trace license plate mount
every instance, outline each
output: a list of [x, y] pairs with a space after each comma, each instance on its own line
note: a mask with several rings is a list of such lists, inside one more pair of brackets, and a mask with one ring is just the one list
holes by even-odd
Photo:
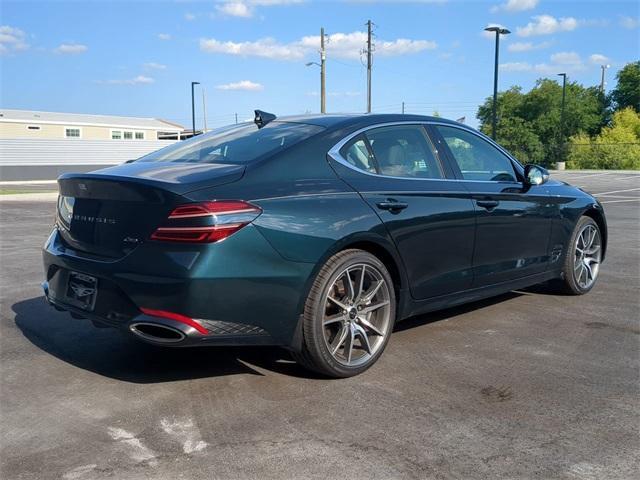
[[94, 311], [97, 296], [98, 278], [83, 273], [70, 271], [69, 273], [66, 292], [66, 302], [85, 311]]

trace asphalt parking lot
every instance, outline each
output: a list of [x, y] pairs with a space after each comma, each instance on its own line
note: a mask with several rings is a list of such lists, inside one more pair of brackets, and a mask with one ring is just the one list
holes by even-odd
[[609, 224], [609, 250], [595, 289], [584, 297], [557, 296], [540, 287], [413, 319], [399, 324], [384, 355], [374, 367], [361, 376], [341, 381], [316, 378], [294, 364], [283, 350], [262, 348], [162, 349], [144, 345], [111, 330], [98, 329], [46, 306], [39, 286], [42, 276], [40, 250], [53, 221], [54, 201], [0, 201], [0, 351], [1, 479], [56, 479], [335, 478], [374, 479], [405, 478], [506, 478], [637, 479], [640, 463], [640, 175], [615, 172], [559, 172], [552, 175], [597, 194], [604, 203]]

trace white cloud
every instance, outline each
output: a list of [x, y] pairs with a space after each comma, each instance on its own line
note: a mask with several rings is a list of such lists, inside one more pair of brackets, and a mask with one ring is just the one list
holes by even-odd
[[620, 24], [623, 28], [632, 29], [638, 28], [640, 24], [640, 19], [622, 15], [619, 22]]
[[88, 49], [87, 45], [77, 44], [62, 44], [54, 49], [54, 52], [58, 54], [72, 54], [70, 55], [85, 53]]
[[500, 64], [501, 71], [518, 72], [533, 72], [537, 74], [550, 75], [561, 73], [573, 73], [583, 71], [586, 67], [580, 56], [575, 52], [561, 52], [550, 55], [550, 63], [543, 63], [533, 64], [526, 62], [516, 62]]
[[101, 80], [97, 82], [102, 84], [121, 85], [130, 85], [151, 84], [155, 82], [153, 78], [142, 75], [139, 75], [135, 77], [130, 79], [123, 79]]
[[527, 42], [519, 42], [513, 43], [508, 45], [507, 49], [511, 52], [524, 52], [542, 49], [550, 47], [553, 43], [548, 41], [535, 44], [537, 43]]
[[216, 5], [216, 10], [221, 13], [225, 15], [237, 17], [242, 17], [247, 18], [253, 16], [253, 11], [251, 7], [245, 3], [237, 1], [239, 2], [230, 2], [224, 3], [220, 5]]
[[604, 55], [602, 54], [591, 54], [589, 58], [589, 62], [594, 65], [606, 65], [610, 63], [610, 59]]
[[190, 21], [192, 21], [196, 19], [196, 15], [192, 13], [188, 12], [184, 14], [184, 16], [185, 20]]
[[494, 13], [501, 11], [516, 12], [534, 9], [540, 1], [538, 0], [507, 0], [505, 3], [498, 5], [493, 6], [490, 11]]
[[17, 28], [6, 25], [0, 26], [0, 54], [8, 54], [23, 51], [29, 48], [29, 44], [26, 41], [26, 36], [25, 32]]
[[158, 39], [165, 41], [170, 40], [172, 39], [171, 35], [166, 33], [160, 33], [157, 35]]
[[578, 20], [572, 17], [565, 17], [557, 19], [550, 15], [540, 15], [532, 17], [534, 21], [529, 23], [523, 27], [518, 27], [516, 31], [518, 35], [523, 37], [554, 34], [558, 32], [575, 30], [578, 26]]
[[200, 39], [200, 49], [205, 52], [210, 53], [217, 53], [244, 56], [252, 56], [282, 60], [299, 60], [303, 58], [305, 53], [298, 45], [290, 44], [280, 44], [270, 37], [253, 42], [243, 42], [221, 41], [212, 38], [210, 39]]
[[[266, 38], [255, 41], [240, 42], [222, 41], [213, 38], [200, 40], [200, 49], [205, 52], [245, 56], [253, 56], [281, 60], [300, 60], [313, 53], [317, 52], [320, 44], [320, 36], [306, 36], [296, 41], [289, 43], [280, 43], [272, 38]], [[327, 56], [337, 58], [359, 59], [361, 51], [365, 45], [367, 36], [365, 32], [356, 31], [351, 33], [335, 33], [328, 36], [326, 44]], [[409, 54], [437, 48], [437, 44], [433, 41], [421, 40], [399, 39], [391, 41], [376, 40], [376, 55], [383, 56], [393, 56]]]
[[160, 70], [164, 70], [168, 67], [166, 65], [154, 62], [148, 62], [143, 64], [143, 67], [147, 69]]
[[216, 86], [216, 89], [223, 90], [246, 91], [260, 91], [264, 89], [264, 87], [262, 84], [254, 82], [247, 80], [242, 80], [242, 81], [219, 85]]
[[579, 55], [575, 52], [561, 52], [552, 54], [550, 58], [552, 63], [559, 65], [567, 65], [571, 66], [576, 65], [581, 65], [582, 61]]
[[519, 72], [532, 70], [532, 65], [526, 62], [512, 62], [500, 64], [500, 69], [504, 71]]
[[304, 2], [304, 0], [224, 0], [219, 2], [215, 7], [217, 12], [223, 15], [244, 18], [249, 18], [254, 16], [255, 11], [255, 7], [266, 7], [282, 5], [300, 4]]

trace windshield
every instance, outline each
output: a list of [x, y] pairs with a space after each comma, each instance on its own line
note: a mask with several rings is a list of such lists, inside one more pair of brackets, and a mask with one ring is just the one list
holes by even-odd
[[297, 123], [272, 122], [260, 129], [253, 123], [245, 123], [221, 128], [185, 141], [179, 142], [140, 158], [138, 161], [148, 162], [222, 163], [229, 164], [245, 164], [255, 160], [281, 151], [323, 130], [320, 126]]

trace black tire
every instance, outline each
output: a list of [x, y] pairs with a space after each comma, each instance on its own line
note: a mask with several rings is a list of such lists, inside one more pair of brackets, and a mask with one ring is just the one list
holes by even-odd
[[578, 237], [584, 229], [588, 226], [594, 227], [598, 234], [598, 239], [602, 239], [600, 229], [595, 221], [590, 217], [586, 216], [582, 216], [578, 221], [575, 227], [568, 245], [563, 265], [560, 278], [552, 283], [553, 287], [561, 293], [572, 295], [583, 295], [589, 292], [595, 284], [597, 279], [597, 275], [589, 285], [585, 286], [580, 284], [576, 276], [577, 257], [576, 252]]
[[[340, 252], [331, 257], [320, 270], [312, 286], [304, 307], [302, 331], [302, 344], [301, 351], [293, 353], [294, 359], [300, 364], [306, 368], [326, 376], [337, 378], [344, 378], [354, 376], [363, 372], [375, 363], [385, 349], [394, 326], [396, 314], [396, 298], [392, 279], [385, 265], [375, 256], [365, 251], [356, 249], [348, 249]], [[385, 336], [378, 341], [377, 348], [363, 364], [352, 366], [343, 364], [330, 352], [325, 335], [325, 327], [322, 322], [325, 317], [328, 291], [346, 270], [353, 265], [355, 270], [362, 265], [367, 265], [361, 270], [364, 277], [364, 271], [369, 268], [368, 272], [377, 271], [386, 284], [386, 290], [389, 300], [386, 321]]]

